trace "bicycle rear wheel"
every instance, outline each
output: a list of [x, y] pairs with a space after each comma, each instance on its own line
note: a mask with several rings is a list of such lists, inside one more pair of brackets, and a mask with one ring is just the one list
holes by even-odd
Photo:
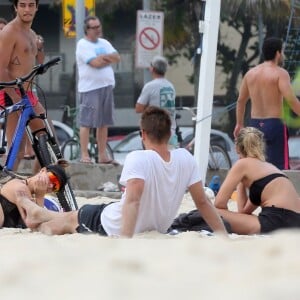
[[[97, 163], [99, 162], [98, 155], [98, 147], [96, 143], [91, 142], [88, 148], [89, 154], [92, 160]], [[108, 143], [106, 143], [106, 155], [109, 161], [114, 159], [114, 156], [113, 151]]]
[[106, 143], [106, 151], [107, 157], [111, 160], [115, 159], [114, 158], [113, 150], [112, 149], [108, 143]]
[[[63, 156], [66, 160], [71, 161], [78, 160], [80, 157], [80, 145], [79, 141], [73, 138], [71, 138], [64, 143], [61, 149], [63, 149], [61, 151]], [[98, 148], [96, 143], [92, 141], [93, 142], [89, 143], [88, 148], [89, 155], [93, 162], [98, 162]], [[106, 147], [106, 153], [107, 157], [110, 161], [114, 159], [114, 155], [112, 150], [109, 144], [107, 142]]]
[[62, 149], [61, 151], [64, 158], [65, 159], [69, 161], [78, 160], [80, 156], [80, 142], [75, 139], [71, 138], [64, 143], [61, 149]]
[[[39, 153], [38, 157], [40, 157], [40, 163], [42, 167], [52, 164], [57, 162], [58, 159], [62, 158], [61, 153], [56, 154], [55, 147], [59, 147], [56, 145], [52, 145], [48, 138], [48, 134], [43, 134], [38, 137], [38, 149]], [[60, 191], [56, 193], [59, 202], [61, 206], [64, 211], [68, 211], [77, 210], [78, 207], [74, 193], [68, 180], [64, 188]]]
[[226, 150], [221, 147], [221, 146], [214, 144], [215, 145], [210, 145], [209, 153], [208, 168], [215, 171], [216, 170], [223, 169], [227, 170], [231, 168], [231, 161], [229, 156]]

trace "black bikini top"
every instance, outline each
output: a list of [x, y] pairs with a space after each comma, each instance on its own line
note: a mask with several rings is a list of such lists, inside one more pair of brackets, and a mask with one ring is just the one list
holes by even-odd
[[0, 194], [0, 203], [2, 207], [4, 215], [4, 220], [3, 227], [16, 228], [26, 228], [26, 226], [23, 221], [18, 209], [16, 205], [10, 202], [7, 198]]
[[255, 205], [259, 206], [261, 203], [261, 196], [262, 192], [266, 185], [274, 179], [278, 177], [288, 177], [284, 174], [279, 173], [275, 173], [266, 176], [257, 180], [252, 183], [249, 189], [249, 198], [251, 202]]
[[18, 210], [17, 206], [13, 203], [9, 201], [6, 197], [1, 194], [0, 195], [0, 204], [1, 204], [4, 215], [4, 216], [11, 213], [12, 211], [17, 210]]

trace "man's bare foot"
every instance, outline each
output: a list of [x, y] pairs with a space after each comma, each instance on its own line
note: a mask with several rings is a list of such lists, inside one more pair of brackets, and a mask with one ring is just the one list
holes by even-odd
[[38, 206], [37, 204], [33, 203], [23, 191], [18, 191], [16, 192], [17, 200], [17, 205], [18, 207], [23, 220], [28, 228], [33, 229], [37, 228], [40, 224], [44, 222], [49, 221], [51, 217], [51, 213], [47, 210]]
[[59, 213], [55, 213], [55, 214], [52, 219], [46, 222], [41, 223], [38, 228], [39, 231], [45, 234], [50, 235], [61, 235], [70, 233], [74, 233], [76, 232], [77, 222], [77, 214], [76, 210], [71, 212]]
[[56, 235], [55, 230], [52, 229], [51, 223], [53, 223], [53, 221], [50, 221], [42, 223], [38, 226], [38, 231], [44, 234], [49, 235]]

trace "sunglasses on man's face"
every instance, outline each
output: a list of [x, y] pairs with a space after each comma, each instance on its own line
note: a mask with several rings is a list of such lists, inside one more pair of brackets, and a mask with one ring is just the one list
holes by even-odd
[[50, 183], [53, 185], [52, 190], [53, 188], [53, 192], [58, 192], [60, 190], [60, 186], [61, 186], [60, 182], [56, 175], [51, 172], [47, 172]]
[[88, 29], [100, 29], [101, 27], [101, 25], [96, 25], [98, 26], [89, 26]]

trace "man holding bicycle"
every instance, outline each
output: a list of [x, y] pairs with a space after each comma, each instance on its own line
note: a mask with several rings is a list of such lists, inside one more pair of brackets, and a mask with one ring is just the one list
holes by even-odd
[[[31, 28], [35, 15], [38, 9], [39, 0], [13, 0], [13, 3], [16, 14], [15, 18], [4, 27], [4, 28], [0, 33], [0, 81], [10, 81], [22, 76], [30, 72], [36, 63], [36, 58], [39, 57], [39, 52], [43, 52], [42, 44], [37, 42], [37, 36]], [[5, 107], [17, 102], [21, 99], [21, 95], [15, 89], [5, 88], [0, 95], [0, 105]], [[36, 113], [39, 114], [46, 112], [44, 108], [38, 100], [37, 96], [31, 91], [31, 81], [24, 86]], [[8, 115], [7, 126], [7, 136], [8, 146], [10, 146], [15, 128], [18, 120], [18, 115], [16, 112]], [[24, 141], [13, 169], [17, 169], [20, 161], [24, 156], [24, 148], [25, 144]], [[37, 119], [31, 121], [30, 126], [34, 130], [44, 127], [41, 121]]]

